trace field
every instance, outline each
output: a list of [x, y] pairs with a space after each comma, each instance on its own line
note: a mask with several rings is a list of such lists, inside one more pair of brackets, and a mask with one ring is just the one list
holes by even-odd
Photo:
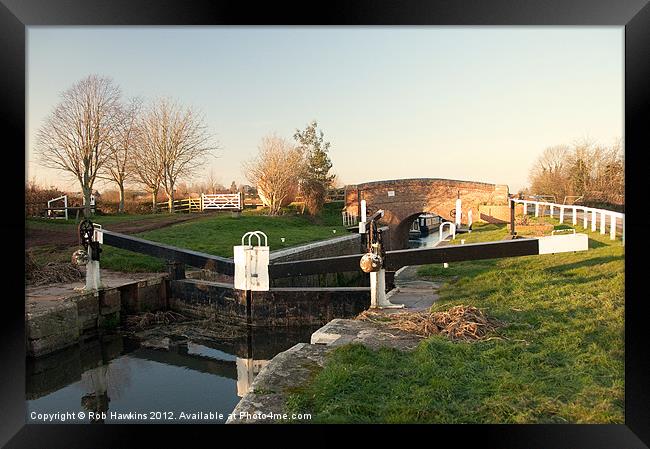
[[[359, 345], [348, 345], [335, 350], [323, 370], [315, 374], [309, 385], [294, 392], [289, 399], [289, 411], [312, 412], [316, 422], [495, 423], [624, 423], [624, 248], [620, 241], [576, 227], [577, 232], [589, 233], [589, 250], [585, 252], [453, 263], [446, 269], [439, 265], [421, 266], [418, 273], [423, 278], [444, 281], [439, 300], [432, 309], [445, 310], [455, 305], [472, 305], [507, 324], [492, 340], [470, 343], [454, 343], [441, 336], [427, 338], [412, 353], [383, 349], [376, 352]], [[482, 225], [463, 237], [467, 243], [503, 239], [507, 233], [504, 225]]]
[[[207, 214], [145, 215], [101, 216], [93, 217], [93, 221], [102, 224], [106, 229], [133, 234], [146, 239], [226, 257], [233, 257], [233, 245], [240, 245], [242, 236], [246, 231], [261, 230], [267, 234], [271, 251], [347, 234], [346, 229], [341, 226], [340, 203], [328, 203], [320, 216], [312, 218], [306, 215], [298, 214], [296, 208], [287, 208], [284, 215], [273, 217], [262, 215], [263, 211], [245, 210], [239, 218], [232, 217], [230, 212]], [[27, 245], [37, 263], [45, 263], [49, 261], [69, 261], [72, 253], [77, 248], [76, 226], [73, 221], [36, 219], [27, 221], [27, 232], [36, 235], [40, 232], [47, 231], [50, 241], [43, 245], [30, 244], [30, 238], [27, 239]], [[118, 271], [133, 272], [148, 272], [163, 271], [165, 262], [155, 258], [103, 245], [100, 266]], [[138, 228], [143, 228], [143, 224], [153, 229], [137, 233]], [[178, 222], [160, 227], [164, 220]]]

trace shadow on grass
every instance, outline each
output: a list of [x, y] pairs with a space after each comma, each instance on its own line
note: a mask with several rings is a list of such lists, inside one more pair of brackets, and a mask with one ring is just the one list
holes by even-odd
[[612, 256], [598, 257], [567, 264], [559, 265], [547, 268], [547, 272], [561, 272], [567, 270], [572, 270], [578, 268], [587, 267], [604, 264], [617, 261], [625, 259], [623, 255], [619, 256]]
[[593, 249], [600, 248], [608, 246], [608, 245], [599, 241], [589, 238], [588, 241], [588, 247], [589, 249]]

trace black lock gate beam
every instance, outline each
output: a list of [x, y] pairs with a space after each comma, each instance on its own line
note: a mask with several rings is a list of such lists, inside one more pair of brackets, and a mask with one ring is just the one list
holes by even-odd
[[234, 275], [234, 260], [187, 249], [176, 247], [110, 231], [103, 229], [103, 243], [115, 247], [148, 255], [159, 258], [171, 261], [180, 262], [187, 265], [228, 275]]
[[[431, 264], [438, 263], [525, 256], [539, 254], [539, 244], [538, 239], [532, 238], [480, 243], [427, 248], [410, 249], [387, 251], [384, 263], [384, 268], [389, 271], [396, 271], [403, 266]], [[269, 265], [269, 274], [271, 278], [291, 277], [295, 276], [327, 273], [361, 271], [359, 263], [363, 254], [276, 263]]]

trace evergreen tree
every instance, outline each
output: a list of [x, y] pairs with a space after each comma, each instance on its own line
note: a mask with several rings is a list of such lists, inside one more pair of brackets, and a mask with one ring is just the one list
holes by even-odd
[[303, 176], [300, 183], [300, 190], [305, 202], [306, 209], [310, 215], [314, 215], [320, 212], [325, 202], [328, 190], [335, 176], [329, 174], [332, 164], [327, 153], [330, 147], [330, 142], [324, 142], [324, 134], [322, 130], [317, 130], [318, 123], [315, 119], [302, 131], [297, 129], [294, 137], [305, 158], [305, 168]]

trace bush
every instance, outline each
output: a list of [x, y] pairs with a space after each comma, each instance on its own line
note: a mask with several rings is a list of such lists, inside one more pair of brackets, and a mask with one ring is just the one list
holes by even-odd
[[34, 186], [25, 188], [25, 210], [26, 216], [40, 216], [42, 215], [41, 211], [47, 207], [47, 202], [52, 199], [65, 195], [66, 193], [56, 189], [45, 189]]
[[[125, 213], [132, 214], [148, 214], [152, 213], [152, 206], [151, 201], [135, 201], [126, 199], [124, 204], [125, 208]], [[97, 202], [97, 212], [100, 214], [106, 214], [110, 215], [118, 213], [119, 205], [119, 201], [106, 201], [102, 199]]]

